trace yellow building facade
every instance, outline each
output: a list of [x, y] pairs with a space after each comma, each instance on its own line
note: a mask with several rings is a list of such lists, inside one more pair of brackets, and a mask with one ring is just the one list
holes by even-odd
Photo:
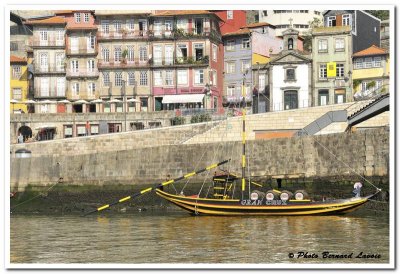
[[28, 112], [28, 108], [27, 104], [23, 103], [27, 100], [29, 88], [28, 76], [27, 61], [23, 58], [18, 57], [11, 54], [10, 61], [10, 113], [19, 113], [23, 112], [26, 113]]
[[390, 71], [390, 62], [389, 55], [386, 50], [373, 45], [373, 46], [362, 51], [358, 52], [353, 55], [353, 76], [352, 74], [354, 94], [361, 92], [366, 94], [367, 93], [375, 91], [383, 92], [388, 90]]

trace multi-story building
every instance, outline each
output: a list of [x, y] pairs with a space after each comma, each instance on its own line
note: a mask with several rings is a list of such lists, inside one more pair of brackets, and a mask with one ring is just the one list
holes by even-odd
[[323, 20], [322, 11], [318, 10], [260, 10], [258, 18], [259, 18], [259, 22], [267, 22], [275, 26], [276, 26], [276, 35], [281, 36], [286, 29], [292, 28], [298, 31], [302, 34], [310, 30], [310, 22], [316, 18], [321, 21]]
[[228, 33], [237, 31], [241, 28], [247, 24], [246, 19], [246, 15], [248, 11], [244, 10], [212, 10], [221, 20], [219, 24], [220, 28], [221, 35]]
[[27, 20], [12, 12], [10, 12], [10, 54], [16, 56], [23, 58], [27, 58], [27, 52], [28, 48], [29, 40], [32, 35], [32, 29], [23, 23]]
[[[58, 104], [58, 112], [100, 112], [100, 104], [80, 104], [81, 100], [89, 101], [98, 98], [98, 82], [99, 74], [97, 66], [97, 43], [96, 41], [97, 27], [94, 23], [94, 12], [89, 10], [67, 10], [56, 12], [56, 15], [64, 17], [66, 23], [66, 56], [65, 60], [67, 87], [66, 98], [74, 104]], [[68, 110], [66, 108], [70, 107], [74, 109]], [[78, 101], [79, 104], [73, 103]]]
[[[269, 79], [268, 83], [270, 92], [266, 95], [269, 102], [269, 108], [267, 105], [267, 110], [276, 111], [286, 110], [298, 108], [303, 108], [311, 106], [312, 76], [312, 64], [311, 55], [307, 52], [303, 51], [303, 42], [299, 35], [299, 31], [290, 28], [283, 32], [283, 49], [279, 54], [274, 56], [267, 66], [269, 73]], [[263, 74], [258, 75], [259, 86], [263, 87], [266, 80], [261, 78]]]
[[329, 28], [330, 27], [351, 26], [352, 44], [352, 53], [354, 53], [370, 47], [370, 46], [375, 45], [380, 46], [380, 32], [381, 28], [379, 19], [364, 11], [360, 10], [328, 10], [323, 13], [324, 19], [324, 26]]
[[28, 105], [22, 103], [27, 100], [28, 96], [28, 76], [27, 61], [25, 58], [21, 58], [17, 56], [11, 55], [10, 58], [10, 99], [13, 100], [10, 106], [10, 113], [19, 113], [23, 112], [28, 113]]
[[353, 73], [352, 75], [354, 92], [355, 97], [374, 95], [381, 92], [383, 90], [388, 91], [390, 71], [389, 53], [384, 49], [373, 45], [371, 47], [353, 54]]
[[282, 50], [282, 39], [276, 38], [275, 31], [275, 27], [267, 23], [255, 23], [244, 26], [239, 30], [235, 32], [227, 33], [223, 36], [224, 46], [224, 54], [225, 68], [224, 81], [225, 97], [224, 104], [230, 106], [234, 106], [242, 100], [242, 88], [245, 88], [245, 100], [249, 106], [252, 101], [253, 88], [252, 79], [252, 64], [264, 64], [269, 61], [271, 54], [276, 54]]
[[46, 101], [35, 105], [36, 111], [34, 112], [43, 113], [49, 112], [52, 113], [57, 113], [57, 105], [54, 100], [66, 98], [65, 51], [65, 30], [66, 20], [62, 17], [55, 16], [45, 19], [29, 20], [25, 24], [33, 26], [33, 37], [31, 38], [30, 45], [33, 51], [34, 64], [33, 68], [35, 77], [34, 80], [34, 98], [42, 101]]
[[220, 19], [212, 12], [201, 10], [185, 10], [181, 11], [170, 11], [158, 12], [150, 17], [150, 36], [152, 56], [151, 61], [152, 94], [154, 98], [154, 110], [185, 108], [197, 108], [216, 109], [222, 105], [223, 69], [223, 51], [219, 23]]
[[329, 10], [324, 13], [324, 27], [314, 28], [312, 34], [312, 49], [314, 89], [313, 95], [314, 105], [320, 105], [342, 103], [353, 100], [352, 73], [352, 54], [371, 46], [380, 44], [380, 20], [363, 11], [357, 10]]
[[[96, 17], [95, 24], [98, 25], [97, 39], [98, 43], [98, 67], [100, 75], [99, 78], [99, 95], [102, 100], [103, 112], [124, 112], [124, 100], [126, 103], [128, 112], [135, 111], [151, 111], [153, 108], [151, 97], [152, 94], [151, 89], [152, 82], [151, 71], [151, 47], [149, 27], [149, 19], [150, 11], [137, 11], [97, 10], [95, 12]], [[134, 98], [141, 103], [127, 102]]]
[[390, 49], [390, 20], [389, 19], [381, 21], [381, 27], [380, 34], [381, 44], [381, 48], [382, 48], [389, 51]]

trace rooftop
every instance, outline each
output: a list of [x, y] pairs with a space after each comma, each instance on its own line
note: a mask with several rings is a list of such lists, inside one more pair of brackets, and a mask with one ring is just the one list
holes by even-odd
[[333, 26], [331, 27], [318, 27], [313, 29], [312, 32], [313, 35], [318, 34], [332, 34], [337, 33], [350, 32], [351, 30], [351, 26]]
[[27, 63], [26, 59], [25, 58], [21, 58], [17, 56], [13, 55], [11, 55], [10, 58], [10, 63]]
[[368, 56], [375, 55], [383, 55], [387, 54], [387, 51], [385, 49], [378, 47], [374, 45], [372, 45], [372, 46], [368, 48], [358, 52], [354, 53], [353, 56], [354, 57]]
[[266, 22], [259, 22], [255, 23], [252, 23], [247, 25], [241, 28], [256, 28], [258, 27], [269, 26], [273, 28], [277, 28], [275, 26], [270, 24]]
[[35, 20], [29, 20], [25, 22], [25, 24], [32, 25], [41, 25], [58, 24], [66, 24], [66, 20], [62, 17], [56, 16], [50, 18]]
[[225, 37], [229, 36], [244, 35], [248, 35], [252, 32], [247, 28], [243, 28], [241, 29], [240, 29], [236, 31], [224, 34], [223, 36]]

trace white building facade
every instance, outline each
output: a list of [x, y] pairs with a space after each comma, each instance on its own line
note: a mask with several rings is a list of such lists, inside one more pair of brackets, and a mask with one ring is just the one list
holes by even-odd
[[284, 31], [291, 27], [298, 31], [302, 34], [310, 29], [309, 22], [314, 20], [314, 18], [318, 18], [323, 23], [323, 16], [321, 10], [259, 10], [259, 22], [267, 22], [272, 25], [276, 26], [276, 35], [281, 36], [283, 31]]

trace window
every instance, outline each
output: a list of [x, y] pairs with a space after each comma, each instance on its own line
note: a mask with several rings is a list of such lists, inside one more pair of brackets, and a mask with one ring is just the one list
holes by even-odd
[[79, 65], [78, 60], [72, 60], [71, 63], [71, 72], [79, 72]]
[[161, 36], [162, 32], [162, 22], [160, 21], [154, 21], [153, 24], [153, 31], [155, 36]]
[[99, 125], [90, 125], [90, 135], [98, 135], [99, 133]]
[[122, 80], [122, 72], [115, 72], [115, 86], [121, 86], [123, 85]]
[[212, 55], [213, 61], [217, 61], [218, 48], [217, 45], [213, 44], [212, 45]]
[[181, 63], [186, 60], [188, 55], [186, 54], [188, 54], [187, 45], [185, 44], [179, 44], [177, 47], [177, 52], [176, 57], [177, 55], [177, 61]]
[[104, 62], [109, 62], [110, 52], [108, 48], [102, 48], [102, 58]]
[[162, 71], [155, 71], [153, 72], [154, 78], [154, 85], [157, 86], [162, 86]]
[[88, 38], [88, 49], [93, 49], [91, 50], [95, 49], [95, 42], [96, 36], [92, 34], [90, 34], [90, 36]]
[[320, 64], [319, 67], [319, 79], [327, 79], [327, 65], [325, 64]]
[[381, 57], [375, 57], [373, 62], [373, 66], [376, 67], [381, 67]]
[[226, 62], [226, 73], [235, 73], [235, 62]]
[[141, 111], [147, 111], [148, 107], [148, 98], [144, 97], [140, 97], [141, 109]]
[[344, 77], [344, 64], [336, 64], [336, 77]]
[[325, 39], [320, 39], [322, 40], [318, 40], [318, 52], [328, 52], [328, 41]]
[[21, 76], [21, 66], [12, 66], [12, 75], [13, 79], [19, 79]]
[[357, 58], [356, 60], [355, 58], [354, 64], [354, 68], [357, 69], [362, 69], [363, 67], [363, 59], [361, 58]]
[[135, 76], [134, 72], [130, 71], [129, 73], [128, 71], [128, 85], [130, 86], [134, 86], [135, 84]]
[[288, 50], [293, 50], [293, 40], [294, 39], [290, 38], [288, 40]]
[[85, 13], [84, 16], [84, 22], [88, 23], [89, 21], [89, 13]]
[[120, 21], [114, 21], [114, 29], [116, 33], [121, 33], [122, 29], [122, 22]]
[[337, 38], [339, 39], [335, 39], [335, 51], [344, 51], [345, 49], [345, 42], [344, 38]]
[[72, 82], [72, 88], [73, 96], [79, 96], [79, 91], [80, 89], [79, 84], [78, 82], [74, 82], [73, 84]]
[[218, 71], [214, 70], [212, 72], [212, 85], [216, 86], [217, 84], [217, 72]]
[[204, 53], [204, 46], [201, 42], [201, 44], [196, 44], [198, 43], [194, 44], [195, 60], [197, 61], [201, 61], [203, 59]]
[[107, 21], [103, 21], [105, 20], [101, 21], [101, 29], [103, 34], [109, 34], [109, 22]]
[[172, 70], [168, 70], [166, 71], [165, 84], [168, 85], [173, 85], [173, 72]]
[[64, 53], [56, 53], [56, 71], [58, 71], [63, 72], [64, 70]]
[[140, 86], [147, 86], [148, 84], [148, 82], [147, 71], [140, 71], [140, 83], [139, 81]]
[[139, 61], [142, 62], [146, 62], [147, 60], [147, 47], [145, 46], [141, 46], [139, 50]]
[[60, 77], [58, 78], [57, 79], [56, 85], [57, 83], [56, 90], [57, 96], [65, 96], [65, 78]]
[[263, 16], [268, 16], [268, 11], [267, 10], [263, 10], [263, 12], [262, 10]]
[[195, 70], [195, 79], [194, 83], [197, 84], [204, 84], [204, 70], [200, 69], [202, 70]]
[[121, 46], [115, 46], [114, 49], [114, 61], [117, 62], [121, 62], [122, 58], [122, 50]]
[[262, 74], [258, 76], [259, 80], [258, 78], [258, 86], [259, 92], [264, 93], [265, 91], [265, 74]]
[[372, 59], [370, 56], [369, 58], [365, 58], [365, 62], [364, 67], [367, 68], [371, 68], [372, 66]]
[[233, 10], [228, 10], [227, 13], [227, 17], [228, 21], [229, 19], [233, 19], [234, 15], [233, 17]]
[[110, 73], [108, 72], [103, 72], [103, 85], [105, 86], [109, 86], [110, 84]]
[[13, 88], [12, 93], [13, 91], [13, 99], [20, 100], [22, 100], [22, 89], [20, 88]]
[[56, 44], [57, 46], [61, 46], [64, 45], [64, 30], [57, 30], [56, 33]]
[[368, 89], [367, 84], [368, 86], [368, 82], [364, 81], [363, 81], [361, 86], [361, 90], [363, 91], [367, 91]]
[[127, 46], [127, 61], [130, 62], [134, 62], [134, 46]]
[[338, 89], [336, 90], [335, 91], [334, 97], [335, 103], [336, 104], [340, 104], [345, 103], [345, 90], [343, 89]]
[[297, 80], [295, 78], [295, 69], [293, 68], [288, 68], [290, 69], [286, 69], [285, 76], [286, 79], [285, 80], [289, 81], [293, 81]]
[[236, 87], [233, 85], [229, 85], [227, 88], [227, 96], [235, 96], [235, 91]]
[[336, 16], [331, 16], [327, 17], [327, 26], [329, 27], [336, 26]]
[[166, 20], [165, 23], [165, 30], [169, 32], [172, 31], [172, 21], [168, 20]]
[[242, 72], [245, 72], [251, 68], [251, 64], [250, 60], [243, 60], [242, 63]]
[[173, 54], [174, 56], [173, 49], [173, 45], [165, 45], [165, 64], [169, 64], [167, 65], [173, 64]]
[[178, 85], [187, 85], [188, 83], [188, 71], [186, 70], [178, 70], [177, 75], [178, 73]]
[[351, 15], [349, 14], [343, 14], [342, 17], [342, 25], [345, 26], [350, 26], [351, 24]]
[[49, 79], [47, 78], [39, 78], [40, 80], [40, 92], [41, 96], [45, 97], [49, 96]]
[[76, 23], [80, 23], [81, 21], [81, 14], [79, 13], [75, 13], [75, 21]]
[[329, 104], [329, 90], [322, 89], [324, 90], [319, 90], [318, 93], [318, 100], [319, 106], [324, 106]]
[[88, 72], [94, 72], [95, 70], [95, 60], [93, 59], [91, 59], [87, 61], [87, 64]]
[[64, 138], [69, 138], [73, 137], [72, 132], [72, 125], [65, 125], [64, 128]]
[[187, 19], [177, 19], [177, 29], [183, 30], [186, 31], [187, 29]]
[[134, 20], [128, 20], [126, 24], [127, 25], [127, 29], [131, 32], [134, 31]]
[[250, 48], [250, 38], [246, 38], [242, 39], [242, 48], [245, 49]]
[[226, 51], [234, 51], [235, 49], [235, 40], [228, 40], [226, 43]]
[[89, 82], [88, 85], [88, 95], [90, 96], [94, 96], [96, 88], [96, 86], [94, 82]]

